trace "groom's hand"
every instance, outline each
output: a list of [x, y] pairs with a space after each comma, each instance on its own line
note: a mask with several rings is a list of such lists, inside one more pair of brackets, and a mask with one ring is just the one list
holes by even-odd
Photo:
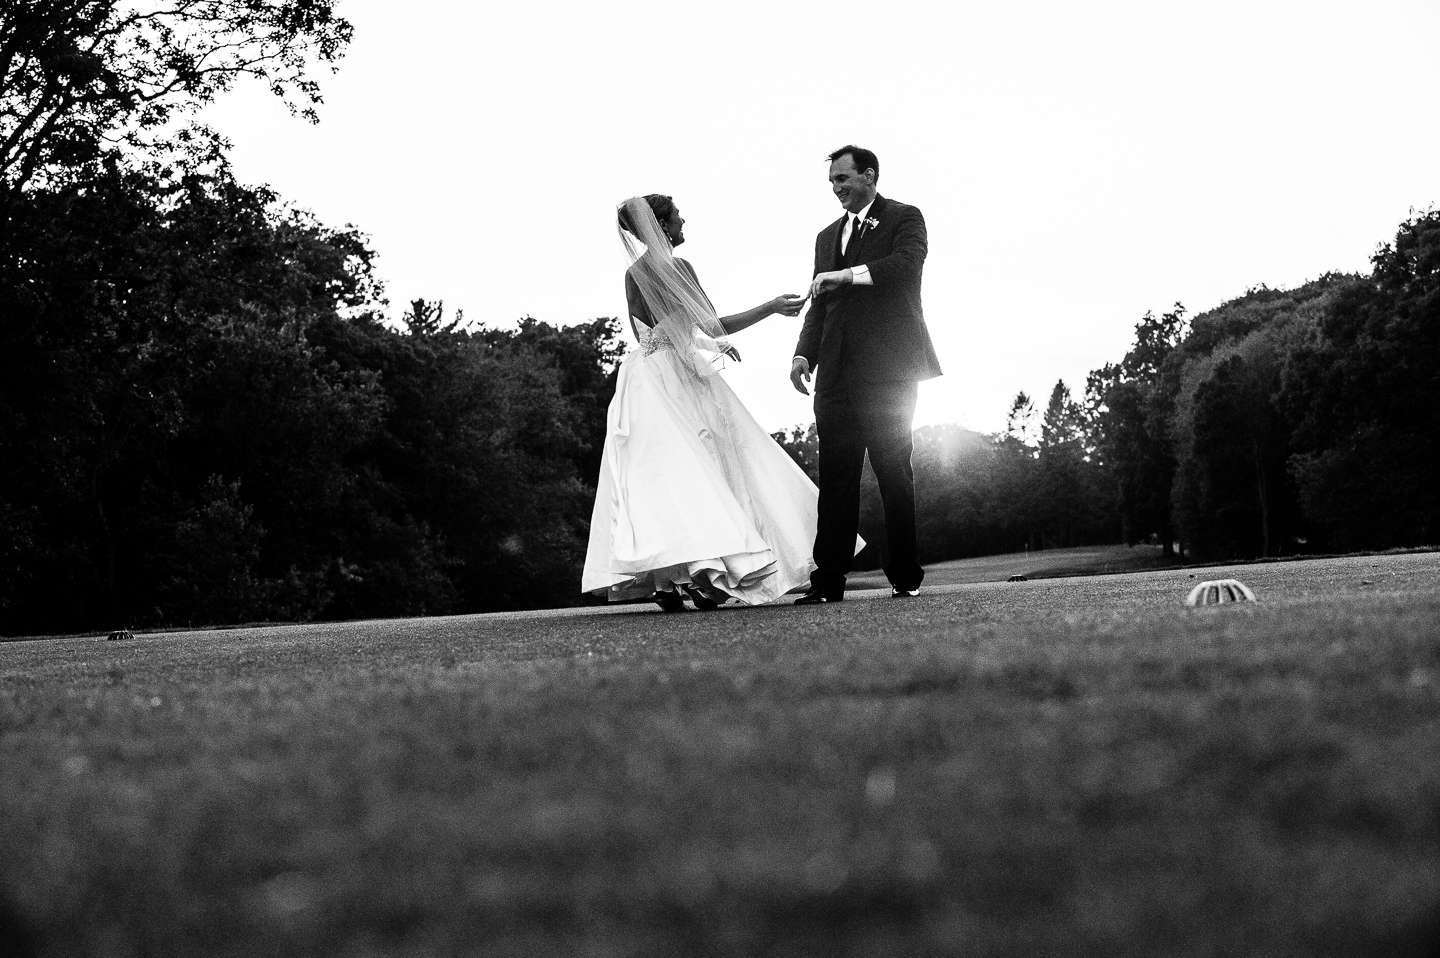
[[810, 380], [811, 374], [809, 363], [805, 357], [796, 355], [792, 360], [792, 365], [790, 373], [790, 379], [795, 388], [803, 395], [809, 395], [809, 391], [806, 387]]
[[853, 274], [849, 268], [842, 270], [817, 273], [812, 281], [811, 290], [811, 296], [817, 296], [824, 292], [834, 290], [851, 283]]

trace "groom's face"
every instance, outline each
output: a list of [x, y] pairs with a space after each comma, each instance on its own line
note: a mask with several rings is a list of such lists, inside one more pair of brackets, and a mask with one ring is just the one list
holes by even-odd
[[847, 153], [832, 161], [829, 174], [829, 178], [833, 191], [847, 212], [857, 213], [873, 200], [876, 193], [875, 182], [875, 174], [873, 170], [861, 171], [857, 168], [853, 155]]

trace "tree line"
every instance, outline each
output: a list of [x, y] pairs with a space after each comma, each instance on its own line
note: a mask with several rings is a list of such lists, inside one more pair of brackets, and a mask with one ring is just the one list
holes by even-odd
[[7, 634], [143, 625], [388, 616], [560, 604], [573, 599], [619, 343], [619, 325], [606, 319], [560, 328], [525, 319], [515, 330], [469, 329], [437, 304], [416, 301], [397, 324], [383, 321], [369, 248], [354, 230], [333, 230], [216, 170], [163, 179], [108, 162], [60, 187], [29, 191], [13, 206], [8, 254], [0, 272], [0, 628]]
[[1103, 467], [1112, 471], [1127, 540], [1152, 533], [1197, 559], [1238, 558], [1435, 545], [1440, 541], [1440, 486], [1435, 477], [1440, 438], [1440, 210], [1411, 213], [1391, 241], [1378, 247], [1369, 274], [1328, 274], [1291, 291], [1260, 286], [1187, 322], [1182, 309], [1144, 319], [1124, 360], [1091, 373], [1086, 390], [1091, 442]]

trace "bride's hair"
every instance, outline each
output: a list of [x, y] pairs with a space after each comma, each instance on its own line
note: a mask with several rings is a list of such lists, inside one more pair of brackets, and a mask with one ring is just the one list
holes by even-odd
[[[649, 206], [657, 221], [662, 224], [667, 221], [676, 208], [672, 196], [660, 194], [649, 194], [642, 197]], [[639, 231], [636, 224], [632, 223], [627, 207], [623, 205], [619, 209], [617, 214], [620, 227], [633, 235], [638, 235]]]
[[628, 198], [618, 206], [617, 217], [620, 238], [627, 262], [627, 299], [633, 286], [649, 315], [646, 325], [670, 343], [697, 380], [712, 375], [723, 366], [723, 357], [729, 348], [726, 331], [689, 265], [675, 257], [672, 244], [660, 219], [662, 213], [667, 220], [676, 211], [671, 197], [659, 194]]

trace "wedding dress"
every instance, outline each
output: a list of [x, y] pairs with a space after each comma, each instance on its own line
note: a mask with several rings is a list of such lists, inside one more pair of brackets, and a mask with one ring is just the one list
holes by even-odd
[[617, 600], [640, 598], [688, 584], [717, 602], [731, 596], [751, 605], [769, 602], [809, 582], [817, 512], [817, 487], [749, 413], [718, 372], [729, 344], [689, 264], [675, 257], [643, 199], [626, 203], [641, 248], [626, 240], [634, 261], [628, 274], [639, 286], [655, 326], [632, 322], [640, 347], [621, 362], [615, 396], [610, 406], [581, 589]]

